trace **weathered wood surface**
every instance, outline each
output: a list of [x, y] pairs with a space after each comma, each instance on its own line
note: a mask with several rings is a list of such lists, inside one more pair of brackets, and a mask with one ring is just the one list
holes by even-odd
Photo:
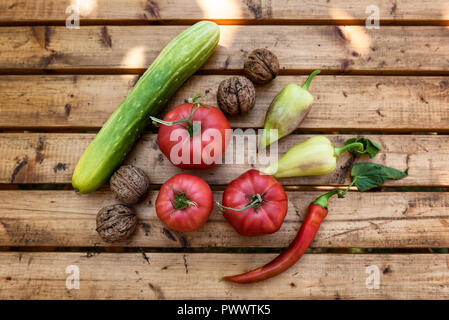
[[[2, 133], [0, 137], [0, 183], [59, 183], [66, 184], [71, 183], [72, 172], [83, 152], [95, 135], [89, 134], [30, 133]], [[401, 180], [393, 181], [387, 181], [386, 186], [449, 186], [449, 173], [447, 162], [449, 155], [449, 136], [445, 135], [365, 135], [384, 147], [377, 156], [371, 160], [365, 156], [355, 161], [372, 161], [402, 170], [408, 169], [409, 176]], [[126, 162], [143, 168], [148, 174], [153, 184], [162, 184], [171, 176], [182, 171], [170, 163], [160, 151], [157, 144], [157, 135], [149, 134], [142, 137], [128, 156]], [[289, 178], [280, 180], [285, 185], [346, 185], [349, 181], [350, 169], [354, 161], [348, 153], [344, 153], [338, 158], [337, 168], [333, 173], [321, 176]], [[252, 166], [248, 161], [248, 153], [255, 155], [255, 149], [247, 147], [243, 158], [246, 164], [219, 164], [209, 170], [194, 170], [190, 172], [200, 176], [211, 184], [225, 185]], [[279, 142], [279, 154], [282, 155], [293, 146], [309, 137], [309, 135], [290, 135]], [[335, 145], [343, 145], [346, 140], [355, 135], [327, 135]], [[235, 148], [228, 147], [228, 152], [233, 151], [235, 156]], [[255, 163], [254, 168], [260, 167]]]
[[[301, 128], [305, 131], [329, 132], [375, 131], [384, 133], [429, 131], [448, 132], [449, 6], [446, 0], [396, 1], [364, 0], [248, 1], [81, 0], [81, 27], [78, 31], [65, 29], [66, 9], [73, 0], [0, 1], [0, 74], [0, 123], [0, 130], [52, 130], [56, 131], [97, 130], [122, 101], [137, 79], [172, 38], [195, 21], [209, 18], [223, 24], [220, 44], [201, 72], [180, 89], [169, 105], [174, 106], [195, 93], [207, 93], [204, 103], [216, 105], [215, 92], [218, 82], [229, 74], [240, 73], [249, 50], [266, 46], [279, 57], [282, 75], [273, 82], [257, 89], [257, 106], [249, 116], [230, 119], [233, 128], [261, 128], [267, 107], [274, 95], [287, 83], [301, 83], [309, 71], [319, 68], [328, 74], [346, 73], [342, 76], [321, 75], [314, 80], [310, 90], [316, 98], [314, 107]], [[248, 286], [239, 286], [217, 281], [222, 275], [245, 271], [269, 261], [275, 254], [189, 253], [189, 248], [284, 248], [294, 237], [304, 217], [307, 205], [325, 189], [311, 192], [289, 191], [289, 212], [279, 233], [262, 237], [240, 237], [216, 209], [204, 227], [195, 232], [184, 234], [167, 230], [155, 215], [154, 206], [157, 190], [151, 191], [147, 199], [136, 207], [140, 225], [131, 239], [112, 246], [127, 248], [188, 248], [182, 253], [136, 253], [0, 252], [0, 299], [276, 299], [449, 299], [449, 254], [307, 254], [291, 269], [274, 279]], [[95, 231], [95, 215], [102, 206], [116, 202], [107, 189], [87, 195], [79, 195], [72, 191], [8, 190], [18, 184], [70, 184], [73, 169], [94, 133], [0, 133], [0, 246], [23, 247], [30, 249], [86, 247], [108, 250]], [[312, 246], [326, 248], [449, 248], [449, 192], [350, 192], [345, 199], [331, 199], [330, 212]], [[373, 161], [404, 170], [409, 168], [409, 177], [399, 181], [388, 181], [387, 186], [449, 186], [449, 135], [371, 135], [385, 148]], [[126, 161], [144, 168], [156, 186], [180, 170], [171, 165], [158, 149], [155, 134], [143, 137]], [[346, 153], [339, 160], [336, 172], [327, 176], [281, 180], [284, 185], [331, 186], [347, 184], [352, 161]], [[219, 189], [251, 166], [244, 165], [220, 165], [211, 170], [196, 173]], [[379, 5], [380, 29], [367, 30], [364, 26], [369, 5]], [[70, 265], [80, 266], [80, 290], [68, 290], [66, 268]], [[380, 274], [380, 289], [366, 289], [367, 266], [378, 266]], [[280, 142], [281, 154], [307, 136], [293, 135]], [[341, 145], [350, 135], [330, 136], [333, 142]], [[48, 70], [68, 75], [41, 75]], [[220, 200], [222, 191], [214, 191], [215, 200]]]
[[[221, 36], [219, 45], [202, 69], [214, 71], [231, 70], [241, 70], [249, 50], [261, 47], [269, 47], [278, 57], [283, 70], [297, 70], [308, 71], [319, 68], [324, 70], [339, 72], [356, 71], [399, 72], [410, 71], [447, 72], [449, 65], [447, 54], [449, 50], [449, 29], [443, 26], [385, 26], [379, 29], [367, 29], [363, 26], [221, 26]], [[65, 27], [31, 26], [33, 27], [0, 27], [0, 70], [11, 72], [20, 70], [45, 69], [58, 69], [67, 71], [75, 69], [93, 70], [118, 69], [126, 71], [136, 70], [140, 72], [147, 68], [164, 46], [175, 36], [187, 28], [182, 26], [86, 26], [76, 30], [70, 30]]]
[[[371, 14], [366, 12], [368, 6], [378, 5], [380, 21], [394, 21], [398, 23], [402, 21], [449, 21], [449, 7], [446, 1], [442, 0], [409, 1], [405, 0], [397, 0], [393, 2], [377, 0], [335, 0], [331, 1], [323, 0], [290, 1], [286, 0], [258, 0], [254, 1], [240, 0], [219, 1], [199, 0], [192, 1], [178, 0], [165, 1], [158, 0], [82, 0], [79, 7], [82, 23], [94, 20], [134, 21], [189, 20], [211, 19], [216, 20], [232, 20], [232, 23], [239, 23], [239, 20], [252, 20], [246, 22], [268, 21], [272, 20], [296, 23], [303, 21], [324, 20], [364, 20]], [[64, 22], [69, 15], [65, 13], [68, 6], [77, 2], [70, 0], [36, 0], [32, 1], [2, 0], [0, 4], [0, 21], [6, 22], [51, 22], [55, 21]]]
[[[363, 130], [368, 131], [449, 131], [449, 77], [403, 77], [369, 76], [322, 76], [316, 77], [310, 89], [315, 97], [314, 107], [299, 129], [309, 131]], [[0, 129], [34, 128], [69, 129], [77, 128], [97, 130], [121, 103], [138, 78], [138, 75], [41, 75], [37, 76], [0, 76]], [[303, 83], [307, 76], [280, 76], [268, 85], [257, 87], [256, 106], [248, 115], [228, 118], [233, 128], [262, 128], [266, 111], [274, 96], [288, 83]], [[217, 106], [216, 91], [220, 82], [228, 76], [193, 76], [176, 94], [168, 104], [169, 108], [184, 102], [185, 99], [199, 93], [206, 95], [202, 102]]]
[[[328, 248], [346, 248], [350, 247], [387, 248], [449, 247], [449, 193], [392, 193], [388, 192], [366, 193], [350, 192], [345, 199], [331, 199], [329, 215], [323, 223], [311, 247]], [[15, 246], [100, 247], [112, 245], [102, 241], [96, 232], [96, 214], [101, 207], [119, 202], [108, 192], [97, 192], [87, 195], [79, 195], [72, 191], [0, 191], [0, 242], [2, 246]], [[227, 222], [216, 207], [206, 224], [196, 232], [184, 233], [168, 230], [157, 217], [154, 206], [158, 191], [151, 191], [148, 197], [135, 208], [139, 221], [137, 231], [129, 240], [112, 244], [119, 247], [182, 247], [186, 248], [241, 247], [286, 247], [293, 239], [305, 216], [307, 208], [310, 202], [324, 192], [288, 192], [289, 208], [285, 221], [280, 230], [275, 234], [259, 237], [241, 237]], [[214, 193], [214, 201], [221, 201], [223, 193], [218, 191]]]
[[[80, 253], [5, 253], [0, 253], [0, 298], [5, 299], [381, 299], [449, 299], [449, 256], [445, 254], [377, 254], [373, 255], [355, 254], [307, 254], [296, 264], [286, 272], [275, 278], [251, 285], [238, 285], [217, 281], [224, 275], [246, 271], [272, 259], [276, 255], [270, 254], [135, 253], [87, 255]], [[70, 283], [71, 269], [65, 270], [70, 266], [77, 266], [79, 271], [79, 289], [67, 290], [66, 281]], [[369, 278], [373, 273], [372, 269], [379, 272], [379, 289], [371, 288], [374, 284]]]

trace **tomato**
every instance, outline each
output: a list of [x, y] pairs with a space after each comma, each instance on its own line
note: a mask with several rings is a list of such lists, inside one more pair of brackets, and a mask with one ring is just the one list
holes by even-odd
[[213, 197], [212, 192], [209, 186], [204, 180], [197, 176], [185, 173], [181, 173], [172, 177], [163, 184], [159, 192], [155, 205], [157, 215], [164, 224], [171, 229], [183, 232], [193, 231], [199, 228], [206, 222], [209, 217], [213, 207]]
[[158, 145], [163, 154], [168, 158], [171, 163], [180, 168], [185, 169], [205, 169], [214, 166], [217, 161], [221, 159], [229, 142], [230, 132], [226, 133], [226, 129], [230, 130], [230, 126], [225, 116], [220, 110], [215, 107], [198, 103], [194, 97], [193, 103], [185, 103], [178, 106], [173, 109], [166, 114], [162, 121], [152, 117], [152, 120], [161, 124], [158, 135]]
[[282, 185], [273, 177], [253, 169], [246, 172], [231, 182], [224, 191], [222, 203], [218, 205], [223, 209], [226, 220], [242, 235], [249, 236], [253, 236], [273, 233], [279, 230], [283, 222], [287, 212], [288, 206], [288, 199]]

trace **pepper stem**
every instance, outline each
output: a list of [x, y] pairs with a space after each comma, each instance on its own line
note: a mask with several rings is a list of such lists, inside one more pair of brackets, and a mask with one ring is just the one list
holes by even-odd
[[336, 194], [338, 194], [339, 199], [340, 198], [344, 198], [344, 197], [351, 187], [356, 183], [357, 179], [357, 177], [355, 177], [345, 190], [342, 190], [338, 189], [332, 190], [327, 193], [322, 195], [312, 202], [312, 203], [320, 206], [323, 208], [327, 208], [329, 198]]
[[302, 86], [302, 88], [306, 89], [307, 91], [309, 87], [312, 80], [315, 76], [321, 72], [320, 70], [314, 70], [309, 76]]
[[357, 177], [354, 177], [354, 179], [352, 181], [344, 191], [340, 190], [339, 189], [339, 194], [337, 195], [341, 198], [343, 198], [352, 186], [356, 183], [357, 179]]
[[247, 195], [247, 197], [250, 200], [246, 206], [242, 208], [238, 209], [224, 206], [219, 202], [217, 201], [216, 203], [218, 207], [225, 210], [229, 210], [239, 212], [241, 212], [247, 209], [252, 208], [257, 212], [257, 209], [265, 203], [270, 201], [268, 201], [262, 198], [265, 194], [259, 195], [261, 194], [256, 194], [252, 196]]
[[320, 206], [323, 208], [327, 208], [328, 206], [328, 202], [329, 198], [338, 193], [339, 193], [340, 190], [336, 190], [338, 189], [330, 191], [327, 193], [322, 195], [313, 201], [312, 203]]
[[334, 153], [336, 157], [339, 157], [341, 153], [342, 153], [347, 150], [352, 148], [356, 148], [360, 150], [363, 150], [364, 146], [362, 143], [358, 142], [354, 142], [340, 147], [334, 147]]

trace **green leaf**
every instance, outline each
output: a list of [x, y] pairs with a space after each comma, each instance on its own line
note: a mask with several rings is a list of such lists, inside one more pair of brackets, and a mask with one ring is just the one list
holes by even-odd
[[356, 142], [364, 144], [363, 145], [363, 149], [361, 150], [356, 148], [352, 148], [348, 149], [348, 153], [349, 151], [353, 156], [357, 157], [363, 154], [368, 154], [370, 158], [373, 158], [382, 148], [380, 145], [366, 138], [362, 137], [358, 138], [354, 138], [348, 139], [345, 143], [345, 145], [351, 144]]
[[365, 163], [358, 163], [353, 166], [351, 172], [351, 176], [355, 179], [355, 184], [359, 191], [363, 192], [382, 185], [389, 179], [393, 179], [397, 180], [406, 177], [408, 174], [407, 170], [403, 172], [399, 170], [385, 166], [380, 164], [363, 162]]
[[401, 179], [407, 176], [408, 176], [408, 169], [404, 171], [401, 171], [396, 169], [381, 165], [385, 171], [387, 175], [387, 178], [397, 180]]

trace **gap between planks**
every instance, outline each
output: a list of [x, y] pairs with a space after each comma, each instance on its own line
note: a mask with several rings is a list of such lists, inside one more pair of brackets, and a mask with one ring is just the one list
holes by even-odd
[[[107, 247], [80, 247], [73, 246], [69, 247], [49, 246], [0, 246], [0, 252], [31, 252], [29, 253], [38, 252], [42, 253], [44, 252], [77, 253], [84, 254], [88, 257], [105, 253], [112, 253], [116, 254], [125, 253], [212, 253], [253, 253], [280, 253], [286, 248], [254, 247], [231, 247], [199, 248], [156, 247], [125, 247], [121, 246]], [[447, 248], [421, 248], [417, 247], [403, 248], [359, 248], [353, 247], [341, 248], [313, 247], [306, 250], [306, 254], [399, 254], [447, 254]]]
[[[274, 26], [291, 25], [304, 26], [333, 25], [366, 26], [366, 20], [354, 19], [325, 19], [321, 20], [313, 19], [302, 19], [300, 20], [288, 19], [207, 19], [220, 25], [269, 25]], [[80, 27], [85, 26], [140, 26], [144, 25], [183, 26], [189, 26], [205, 19], [160, 19], [156, 21], [125, 19], [80, 19]], [[379, 19], [379, 26], [449, 26], [449, 19], [437, 19], [433, 20], [429, 19], [422, 20], [406, 19], [399, 20], [387, 19]], [[29, 26], [65, 26], [65, 21], [55, 20], [27, 20], [25, 21], [0, 21], [0, 27]]]
[[[143, 75], [147, 68], [120, 68], [115, 67], [111, 68], [35, 68], [31, 69], [11, 68], [0, 68], [0, 76], [15, 75]], [[434, 76], [449, 76], [449, 71], [445, 69], [437, 70], [426, 70], [406, 69], [402, 70], [384, 69], [369, 69], [351, 70], [331, 69], [321, 69], [320, 75], [358, 76], [400, 76], [404, 77], [413, 76], [419, 77]], [[198, 76], [205, 75], [220, 75], [225, 76], [244, 75], [243, 69], [235, 68], [234, 69], [198, 70], [194, 75]], [[284, 76], [292, 75], [293, 76], [308, 75], [316, 69], [284, 69], [279, 71], [279, 75]]]

